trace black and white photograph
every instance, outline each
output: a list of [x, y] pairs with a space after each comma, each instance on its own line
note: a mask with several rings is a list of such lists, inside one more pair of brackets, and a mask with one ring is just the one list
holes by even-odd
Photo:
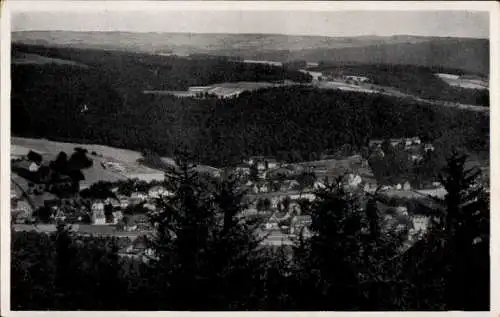
[[10, 245], [10, 292], [7, 298], [10, 311], [478, 311], [490, 311], [490, 9], [486, 1], [481, 8], [447, 9], [404, 9], [402, 2], [384, 2], [375, 10], [355, 1], [348, 7], [309, 4], [277, 7], [275, 3], [260, 0], [254, 8], [250, 3], [189, 1], [172, 5], [151, 2], [137, 3], [88, 1], [88, 5], [51, 6], [51, 1], [30, 2], [12, 1], [10, 11], [10, 119], [10, 155], [10, 195]]

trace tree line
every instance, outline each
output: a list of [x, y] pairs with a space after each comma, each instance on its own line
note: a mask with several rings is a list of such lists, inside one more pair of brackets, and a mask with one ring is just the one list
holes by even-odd
[[146, 262], [119, 257], [118, 250], [128, 244], [115, 238], [78, 237], [61, 222], [56, 233], [48, 234], [12, 232], [11, 305], [12, 310], [178, 310], [204, 311], [223, 310], [355, 310], [489, 310], [489, 197], [483, 189], [476, 186], [477, 173], [464, 169], [465, 157], [455, 154], [449, 158], [440, 180], [449, 192], [444, 200], [436, 200], [437, 207], [431, 210], [433, 224], [422, 239], [409, 248], [405, 247], [406, 229], [389, 230], [382, 220], [384, 216], [377, 206], [378, 197], [347, 192], [340, 183], [333, 181], [326, 188], [317, 190], [316, 198], [309, 207], [312, 236], [308, 239], [298, 237], [292, 247], [265, 247], [260, 243], [264, 238], [258, 229], [262, 220], [237, 217], [245, 209], [244, 194], [232, 179], [217, 181], [199, 177], [186, 158], [178, 160], [179, 168], [168, 173], [168, 180], [174, 195], [161, 200], [159, 211], [148, 215], [156, 233], [144, 241], [153, 252]]

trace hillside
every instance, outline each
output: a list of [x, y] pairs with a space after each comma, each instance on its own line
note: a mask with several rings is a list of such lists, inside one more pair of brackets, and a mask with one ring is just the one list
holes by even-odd
[[277, 51], [293, 51], [308, 48], [312, 49], [319, 48], [340, 48], [395, 43], [417, 43], [427, 41], [427, 37], [405, 36], [383, 37], [376, 36], [346, 37], [303, 36], [276, 34], [206, 34], [184, 33], [143, 33], [121, 32], [85, 32], [63, 31], [21, 31], [12, 33], [12, 41], [17, 43], [70, 46], [74, 47], [127, 49], [146, 52], [170, 51], [179, 53], [186, 52], [197, 53], [218, 52], [226, 50], [241, 50], [260, 51], [264, 50]]
[[[311, 80], [309, 76], [298, 71], [286, 70], [281, 67], [272, 66], [264, 64], [247, 64], [232, 62], [224, 58], [208, 58], [190, 59], [171, 56], [165, 56], [119, 51], [109, 51], [96, 49], [60, 48], [36, 45], [12, 44], [12, 56], [13, 72], [24, 69], [29, 71], [36, 68], [49, 72], [54, 71], [48, 67], [43, 67], [39, 61], [43, 57], [58, 61], [51, 64], [62, 66], [61, 60], [85, 65], [89, 68], [88, 72], [100, 76], [101, 80], [105, 80], [122, 93], [127, 93], [153, 89], [160, 90], [183, 90], [191, 86], [199, 86], [222, 82], [253, 81], [281, 81], [286, 79], [299, 82], [307, 82]], [[25, 55], [33, 56], [40, 55], [40, 59], [32, 59], [31, 63], [22, 63], [18, 61], [25, 61]]]
[[[206, 100], [180, 99], [164, 96], [144, 96], [126, 104], [116, 101], [113, 110], [108, 105], [109, 101], [101, 94], [100, 104], [107, 106], [94, 107], [92, 113], [81, 113], [78, 102], [67, 99], [63, 102], [56, 102], [60, 89], [44, 90], [43, 96], [27, 87], [25, 91], [13, 98], [12, 113], [12, 135], [31, 137], [48, 137], [55, 140], [74, 140], [74, 142], [102, 144], [141, 151], [152, 150], [160, 155], [171, 156], [182, 146], [191, 149], [202, 163], [214, 166], [224, 166], [238, 163], [245, 155], [272, 155], [286, 161], [309, 160], [317, 159], [322, 152], [348, 144], [361, 148], [372, 138], [387, 138], [419, 135], [424, 139], [435, 141], [446, 146], [453, 144], [465, 147], [474, 153], [489, 152], [489, 116], [481, 113], [471, 113], [449, 108], [433, 107], [402, 99], [350, 92], [320, 90], [309, 88], [282, 88], [243, 93], [237, 100]], [[34, 102], [38, 99], [49, 103]]]
[[[472, 113], [455, 109], [423, 104], [410, 99], [305, 87], [276, 88], [244, 93], [234, 100], [207, 100], [181, 99], [165, 96], [143, 95], [143, 89], [184, 89], [193, 85], [205, 85], [217, 82], [248, 80], [254, 81], [291, 79], [308, 82], [311, 78], [303, 73], [267, 65], [237, 63], [222, 59], [191, 59], [125, 52], [90, 49], [60, 48], [25, 45], [13, 45], [13, 62], [20, 56], [25, 59], [26, 54], [38, 55], [53, 59], [48, 64], [46, 59], [12, 65], [11, 122], [13, 135], [82, 143], [94, 143], [141, 151], [152, 150], [160, 155], [171, 156], [181, 147], [188, 147], [196, 153], [202, 163], [217, 166], [238, 163], [243, 155], [275, 155], [284, 160], [314, 159], [323, 152], [348, 144], [362, 148], [370, 138], [385, 138], [417, 135], [429, 140], [448, 138], [445, 144], [459, 144], [474, 152], [488, 152], [489, 128], [489, 114]], [[377, 74], [380, 70], [375, 67], [358, 70]], [[424, 80], [419, 85], [425, 85], [426, 77], [409, 77], [409, 81]], [[394, 77], [386, 76], [384, 80], [393, 81]], [[400, 73], [406, 67], [398, 67]]]
[[319, 71], [325, 76], [329, 76], [340, 77], [344, 75], [351, 76], [363, 76], [368, 78], [371, 84], [377, 85], [383, 87], [387, 90], [394, 90], [428, 100], [436, 100], [488, 107], [489, 107], [489, 89], [473, 89], [462, 87], [453, 86], [435, 74], [440, 73], [447, 73], [463, 75], [463, 71], [441, 67], [430, 67], [406, 65], [370, 64], [342, 63], [322, 63], [317, 67], [311, 69], [311, 71]]
[[327, 50], [323, 49], [319, 50], [305, 50], [299, 53], [295, 53], [294, 58], [312, 60], [321, 60], [331, 62], [354, 62], [368, 64], [399, 64], [421, 66], [451, 68], [487, 76], [489, 73], [489, 44], [487, 40], [475, 39], [456, 39], [446, 38], [444, 39], [435, 39], [425, 42], [421, 42], [416, 44], [406, 43], [379, 45], [373, 45], [361, 47], [333, 49]]
[[158, 33], [97, 32], [37, 31], [12, 32], [12, 42], [19, 43], [61, 46], [79, 48], [115, 49], [136, 52], [159, 53], [169, 53], [181, 55], [200, 53], [230, 56], [238, 56], [245, 59], [257, 59], [281, 61], [304, 59], [310, 61], [315, 61], [405, 64], [423, 66], [442, 66], [485, 75], [489, 74], [489, 41], [484, 39], [423, 37], [415, 36], [400, 36], [380, 37], [376, 36], [350, 37], [297, 36], [264, 34], [216, 34]]

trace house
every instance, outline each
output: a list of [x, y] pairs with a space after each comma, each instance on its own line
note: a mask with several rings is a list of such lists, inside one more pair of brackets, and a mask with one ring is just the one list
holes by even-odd
[[167, 196], [171, 196], [172, 194], [172, 193], [162, 186], [155, 186], [151, 188], [150, 188], [148, 192], [148, 197], [151, 198], [156, 199]]
[[195, 168], [195, 169], [198, 173], [203, 174], [209, 175], [212, 177], [218, 178], [221, 177], [221, 171], [217, 168], [205, 165], [197, 165]]
[[120, 208], [122, 209], [126, 209], [130, 204], [129, 198], [126, 196], [121, 195], [117, 197], [117, 198], [120, 204]]
[[43, 159], [42, 155], [34, 151], [30, 150], [27, 155], [27, 159], [31, 162], [35, 163], [39, 166], [40, 166], [43, 160]]
[[134, 192], [130, 195], [130, 199], [136, 201], [143, 201], [147, 199], [148, 197], [148, 195], [146, 193], [142, 192]]
[[149, 240], [146, 236], [142, 235], [132, 241], [132, 243], [118, 252], [122, 256], [124, 256], [142, 260], [146, 262], [154, 256], [154, 251]]
[[269, 192], [269, 187], [266, 183], [262, 183], [259, 188], [259, 192], [261, 193], [265, 193]]
[[57, 208], [54, 216], [54, 220], [57, 222], [61, 221], [65, 221], [67, 217], [64, 212], [63, 209], [59, 208]]
[[417, 154], [413, 154], [411, 155], [411, 159], [413, 162], [417, 162], [422, 160], [423, 159], [422, 155]]
[[410, 228], [408, 237], [410, 241], [412, 241], [419, 240], [428, 229], [430, 225], [430, 217], [425, 215], [420, 215], [418, 214], [411, 217], [412, 225], [412, 227]]
[[23, 199], [16, 202], [14, 204], [11, 211], [13, 220], [17, 223], [25, 223], [26, 221], [27, 220], [32, 218], [33, 213], [33, 209], [31, 205], [28, 201]]
[[110, 205], [114, 208], [112, 209], [119, 209], [121, 207], [121, 203], [119, 199], [108, 197], [104, 202], [105, 204]]
[[383, 145], [384, 140], [370, 140], [368, 144], [369, 147], [372, 148], [376, 148], [381, 147], [382, 143]]
[[17, 190], [16, 192], [15, 188], [11, 188], [10, 191], [10, 198], [13, 199], [17, 199], [18, 197]]
[[300, 183], [296, 180], [292, 180], [288, 182], [288, 190], [292, 190], [296, 189], [300, 187]]
[[412, 189], [410, 188], [412, 188], [410, 183], [407, 181], [405, 181], [403, 185], [403, 190], [408, 191]]
[[103, 202], [98, 200], [98, 201], [93, 202], [91, 206], [91, 212], [92, 216], [91, 218], [92, 224], [97, 225], [105, 225], [106, 223], [106, 219], [104, 211], [104, 204]]
[[267, 159], [266, 162], [266, 169], [273, 169], [279, 167], [279, 163], [274, 159]]
[[266, 170], [266, 167], [265, 162], [260, 161], [258, 162], [257, 162], [256, 166], [258, 171], [262, 171]]
[[353, 174], [349, 174], [347, 178], [347, 185], [352, 188], [358, 187], [362, 182], [362, 178], [358, 175]]
[[421, 141], [419, 137], [415, 137], [411, 138], [411, 143], [414, 145], [420, 145], [421, 143]]
[[151, 211], [155, 211], [156, 209], [156, 205], [150, 203], [146, 203], [142, 206], [145, 208]]
[[311, 235], [311, 234], [308, 227], [311, 225], [312, 221], [311, 217], [308, 215], [301, 215], [299, 216], [294, 216], [291, 220], [290, 230], [290, 234], [294, 235], [298, 235], [301, 234], [305, 237], [307, 237]]
[[434, 151], [435, 149], [433, 145], [429, 143], [425, 143], [427, 144], [424, 144], [424, 151], [426, 152], [430, 151]]
[[246, 176], [250, 175], [250, 167], [246, 165], [237, 165], [235, 169], [235, 173], [242, 176]]
[[120, 211], [115, 211], [112, 213], [113, 217], [113, 224], [115, 224], [115, 225], [119, 223], [123, 218], [123, 213]]
[[267, 173], [267, 177], [270, 178], [288, 178], [292, 176], [297, 173], [294, 168], [293, 166], [289, 165], [287, 166], [279, 167], [272, 169], [270, 169]]
[[259, 192], [259, 186], [256, 184], [254, 184], [251, 188], [251, 189], [254, 194], [258, 194]]
[[238, 97], [243, 91], [243, 89], [235, 88], [220, 87], [216, 87], [207, 92], [211, 95], [213, 95], [220, 99], [226, 99]]
[[31, 162], [29, 166], [28, 170], [33, 173], [38, 172], [38, 171], [40, 167], [40, 165], [39, 164], [35, 162]]
[[315, 190], [324, 189], [326, 188], [326, 185], [321, 181], [316, 181], [313, 186], [313, 187]]

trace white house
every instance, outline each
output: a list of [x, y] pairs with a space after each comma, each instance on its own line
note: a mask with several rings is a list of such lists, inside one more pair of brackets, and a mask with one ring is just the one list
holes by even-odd
[[130, 197], [131, 199], [136, 200], [144, 201], [145, 200], [149, 197], [148, 196], [146, 193], [140, 192], [133, 192]]
[[434, 151], [435, 149], [433, 145], [429, 143], [425, 144], [424, 145], [424, 151]]
[[120, 208], [122, 209], [126, 209], [129, 205], [130, 204], [128, 199], [126, 198], [120, 198], [119, 200], [120, 204]]
[[240, 165], [236, 167], [235, 170], [236, 173], [242, 175], [250, 175], [250, 167], [245, 165]]
[[120, 211], [116, 211], [112, 213], [113, 215], [113, 222], [114, 224], [118, 224], [123, 218], [123, 213]]
[[31, 164], [29, 166], [29, 171], [32, 172], [36, 172], [38, 171], [40, 167], [37, 163], [33, 162], [31, 162]]
[[279, 166], [278, 162], [274, 159], [268, 159], [267, 161], [266, 159], [267, 169], [273, 169], [279, 167]]
[[419, 137], [415, 137], [411, 138], [412, 143], [416, 145], [422, 144], [421, 143], [421, 141]]
[[407, 180], [403, 185], [403, 190], [407, 191], [410, 190], [411, 190], [411, 185]]
[[257, 170], [262, 171], [264, 171], [266, 168], [265, 163], [263, 162], [257, 162]]
[[156, 206], [154, 204], [148, 203], [146, 203], [142, 206], [145, 208], [149, 210], [154, 211], [156, 210]]
[[106, 218], [104, 212], [104, 203], [101, 201], [95, 201], [91, 206], [92, 219], [92, 223], [95, 225], [105, 225], [106, 223]]
[[358, 175], [353, 174], [349, 174], [348, 176], [347, 183], [348, 186], [354, 188], [358, 186], [362, 183], [362, 178]]
[[323, 182], [319, 181], [316, 181], [313, 186], [314, 189], [319, 190], [317, 189], [322, 189], [326, 188], [326, 186]]
[[411, 220], [412, 220], [412, 227], [409, 231], [409, 240], [412, 241], [419, 239], [427, 230], [429, 226], [430, 222], [430, 218], [428, 216], [420, 215], [414, 215]]
[[149, 198], [158, 199], [158, 198], [171, 196], [173, 193], [167, 190], [165, 187], [161, 186], [155, 186], [151, 188], [150, 188], [148, 192], [148, 196]]

